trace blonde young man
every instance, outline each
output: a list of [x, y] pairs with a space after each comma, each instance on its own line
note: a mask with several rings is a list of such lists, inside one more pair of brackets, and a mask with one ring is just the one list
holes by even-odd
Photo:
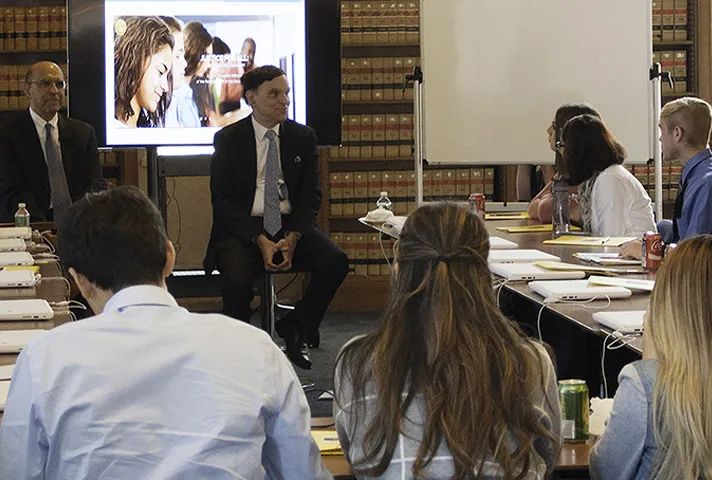
[[[678, 191], [672, 220], [662, 220], [658, 222], [657, 227], [666, 243], [673, 243], [697, 234], [712, 233], [712, 151], [709, 143], [712, 130], [712, 106], [701, 98], [685, 97], [667, 103], [662, 110], [660, 123], [663, 160], [668, 162], [679, 160], [684, 167]], [[641, 240], [636, 240], [623, 245], [620, 255], [632, 258], [641, 259]]]

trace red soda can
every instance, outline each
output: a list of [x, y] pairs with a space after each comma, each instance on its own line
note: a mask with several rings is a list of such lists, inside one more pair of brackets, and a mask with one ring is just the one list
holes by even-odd
[[469, 206], [470, 210], [484, 219], [486, 210], [485, 203], [485, 195], [481, 193], [472, 193], [469, 197]]
[[662, 262], [663, 254], [663, 245], [662, 236], [658, 233], [648, 231], [643, 235], [642, 244], [642, 267], [651, 270], [657, 270]]

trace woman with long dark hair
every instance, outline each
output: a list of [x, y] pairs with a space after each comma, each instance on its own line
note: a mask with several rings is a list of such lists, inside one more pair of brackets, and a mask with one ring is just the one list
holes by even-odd
[[165, 123], [165, 115], [172, 92], [171, 70], [174, 40], [167, 26], [160, 18], [153, 16], [134, 16], [130, 17], [120, 17], [115, 21], [114, 48], [114, 61], [115, 83], [114, 88], [115, 118], [118, 126], [123, 128], [148, 127], [163, 127]]
[[[583, 114], [589, 114], [600, 118], [599, 113], [591, 106], [587, 104], [564, 104], [557, 109], [553, 120], [547, 130], [549, 146], [555, 154], [554, 173], [552, 180], [548, 182], [545, 186], [531, 201], [528, 210], [530, 217], [535, 220], [539, 220], [544, 223], [550, 223], [552, 220], [553, 200], [551, 192], [553, 181], [559, 179], [561, 175], [562, 165], [562, 158], [561, 153], [555, 144], [561, 140], [561, 133], [566, 122], [575, 116]], [[571, 220], [578, 222], [580, 219], [580, 214], [577, 202], [572, 195], [569, 206], [570, 210]], [[575, 194], [576, 189], [572, 188], [570, 193]]]
[[210, 126], [210, 115], [215, 111], [215, 103], [213, 98], [210, 77], [210, 64], [206, 59], [206, 55], [213, 55], [213, 38], [201, 23], [196, 21], [191, 21], [186, 24], [183, 31], [185, 46], [185, 59], [187, 63], [184, 73], [185, 83], [191, 87], [191, 99], [186, 102], [198, 117], [191, 120], [190, 125], [183, 125], [193, 127]]
[[338, 356], [335, 371], [335, 418], [337, 431], [346, 456], [357, 476], [389, 479], [544, 478], [556, 460], [560, 444], [560, 413], [556, 378], [552, 361], [543, 345], [525, 336], [498, 308], [488, 267], [489, 239], [483, 220], [455, 203], [420, 207], [405, 223], [396, 249], [396, 266], [388, 305], [377, 332], [347, 342]]
[[578, 186], [578, 198], [583, 229], [597, 236], [625, 236], [640, 237], [647, 231], [656, 230], [650, 198], [641, 183], [622, 165], [627, 155], [625, 148], [616, 141], [613, 135], [598, 117], [586, 114], [571, 118], [564, 126], [559, 147], [562, 151], [563, 171], [568, 184]]

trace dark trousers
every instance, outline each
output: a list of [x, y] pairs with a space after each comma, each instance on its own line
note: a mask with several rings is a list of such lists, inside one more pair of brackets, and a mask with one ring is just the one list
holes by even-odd
[[[320, 231], [315, 227], [298, 241], [292, 260], [292, 269], [288, 272], [311, 272], [311, 279], [303, 298], [296, 303], [294, 311], [286, 316], [282, 321], [294, 323], [302, 334], [316, 332], [334, 295], [348, 273], [348, 259], [345, 253]], [[261, 252], [256, 245], [236, 240], [217, 246], [217, 268], [225, 279], [223, 293], [224, 313], [230, 317], [249, 322], [251, 312], [250, 303], [253, 297], [253, 287], [260, 276], [265, 272]], [[281, 231], [274, 240], [284, 237]]]

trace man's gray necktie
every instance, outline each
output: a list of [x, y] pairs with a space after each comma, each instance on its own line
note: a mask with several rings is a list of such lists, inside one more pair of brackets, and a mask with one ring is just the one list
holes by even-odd
[[279, 168], [279, 157], [277, 147], [275, 141], [276, 133], [272, 130], [268, 130], [265, 135], [269, 142], [265, 171], [264, 206], [263, 219], [263, 223], [265, 231], [272, 236], [276, 235], [282, 227], [280, 208], [280, 201], [278, 192]]
[[51, 192], [51, 200], [53, 208], [54, 221], [56, 225], [60, 223], [64, 215], [71, 205], [71, 198], [64, 169], [57, 144], [54, 141], [52, 133], [54, 126], [48, 123], [45, 125], [46, 137], [46, 156], [49, 180]]

